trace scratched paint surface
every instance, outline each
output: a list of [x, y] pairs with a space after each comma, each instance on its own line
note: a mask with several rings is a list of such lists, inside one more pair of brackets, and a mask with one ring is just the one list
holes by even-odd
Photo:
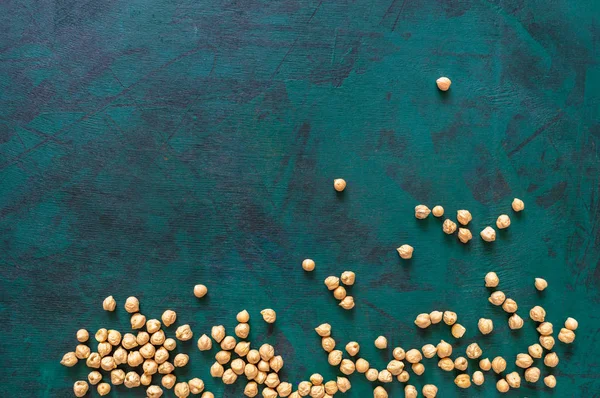
[[[487, 357], [505, 356], [512, 371], [515, 355], [537, 341], [533, 323], [528, 320], [521, 331], [509, 332], [504, 313], [488, 304], [482, 275], [495, 269], [508, 296], [517, 300], [522, 318], [535, 303], [545, 306], [556, 331], [568, 315], [580, 320], [579, 337], [572, 346], [556, 345], [561, 365], [552, 371], [536, 360], [544, 375], [554, 373], [559, 381], [555, 391], [527, 383], [505, 396], [591, 397], [600, 395], [600, 334], [599, 125], [598, 2], [582, 1], [290, 1], [21, 1], [0, 3], [0, 220], [2, 396], [70, 397], [72, 382], [87, 375], [83, 365], [68, 370], [57, 363], [64, 352], [74, 349], [77, 328], [127, 328], [128, 318], [121, 307], [127, 295], [139, 296], [144, 314], [158, 318], [165, 308], [177, 309], [180, 324], [189, 322], [197, 337], [222, 322], [231, 332], [239, 309], [251, 311], [252, 342], [271, 342], [285, 358], [284, 377], [295, 383], [318, 371], [328, 379], [339, 374], [329, 366], [313, 328], [323, 322], [331, 323], [338, 346], [357, 339], [363, 356], [381, 370], [391, 352], [376, 352], [372, 342], [379, 334], [387, 335], [392, 346], [417, 347], [443, 338], [455, 344], [456, 353], [477, 338]], [[441, 219], [414, 220], [412, 209], [417, 203], [443, 204], [451, 216], [461, 207], [472, 210], [475, 239], [465, 247], [441, 232]], [[412, 385], [437, 384], [443, 397], [495, 396], [495, 377], [488, 373], [485, 385], [460, 392], [453, 384], [454, 373], [440, 372], [434, 359], [425, 361], [426, 375], [410, 377]], [[200, 376], [217, 397], [241, 397], [242, 384], [226, 388], [211, 379], [208, 370], [214, 352], [204, 355], [189, 341], [190, 366], [176, 373], [181, 380]], [[457, 342], [441, 324], [421, 332], [411, 323], [417, 313], [452, 308], [468, 332]], [[348, 269], [357, 272], [357, 284], [350, 289], [358, 305], [350, 313], [340, 309], [321, 281]], [[482, 243], [476, 233], [504, 212], [511, 215], [514, 223], [491, 246]], [[353, 375], [350, 397], [368, 397], [373, 387], [360, 375]], [[258, 311], [266, 306], [278, 310], [278, 323], [270, 330], [259, 320]], [[482, 338], [475, 328], [480, 316], [494, 319], [495, 333]], [[401, 263], [394, 249], [405, 242], [415, 246], [414, 260]], [[438, 93], [433, 81], [444, 74], [455, 82], [447, 94]], [[200, 302], [191, 295], [193, 283], [208, 284], [210, 295]], [[113, 294], [120, 305], [116, 314], [101, 310], [102, 298]], [[316, 259], [318, 269], [310, 275], [300, 271], [300, 261], [307, 256]], [[509, 207], [514, 196], [524, 199], [527, 211], [515, 217]], [[534, 276], [545, 276], [551, 287], [542, 294], [532, 289]], [[348, 190], [339, 196], [331, 189], [334, 176], [348, 180]], [[113, 396], [144, 396], [142, 390], [113, 389]], [[385, 386], [393, 397], [404, 396], [399, 382]]]

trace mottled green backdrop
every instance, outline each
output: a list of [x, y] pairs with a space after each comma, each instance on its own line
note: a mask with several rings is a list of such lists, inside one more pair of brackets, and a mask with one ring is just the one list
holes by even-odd
[[[515, 355], [537, 340], [531, 321], [519, 332], [509, 332], [503, 312], [488, 304], [482, 276], [492, 269], [500, 275], [502, 289], [519, 303], [523, 318], [534, 304], [544, 305], [556, 331], [568, 315], [581, 321], [573, 346], [556, 345], [561, 362], [553, 371], [559, 383], [553, 392], [540, 382], [506, 394], [512, 397], [598, 397], [600, 392], [600, 242], [599, 3], [593, 0], [421, 1], [397, 0], [322, 1], [120, 0], [92, 1], [54, 0], [0, 2], [0, 170], [1, 362], [0, 391], [4, 397], [70, 397], [73, 382], [87, 373], [83, 365], [68, 370], [58, 364], [63, 353], [74, 348], [77, 328], [126, 328], [129, 320], [121, 306], [128, 295], [139, 296], [144, 314], [157, 318], [166, 307], [177, 310], [180, 324], [190, 322], [197, 337], [219, 322], [233, 330], [235, 314], [244, 307], [251, 312], [252, 341], [273, 343], [286, 360], [284, 373], [294, 384], [315, 372], [334, 378], [313, 328], [321, 322], [330, 322], [339, 345], [357, 339], [366, 358], [381, 370], [391, 353], [376, 352], [371, 342], [381, 333], [406, 348], [447, 339], [462, 349], [476, 338], [487, 356], [504, 355], [512, 371]], [[460, 207], [472, 210], [475, 239], [465, 246], [441, 232], [440, 219], [415, 220], [413, 206], [442, 204], [452, 216]], [[410, 379], [418, 388], [428, 381], [440, 386], [440, 397], [495, 397], [495, 377], [488, 373], [485, 385], [460, 392], [453, 384], [454, 373], [440, 372], [434, 359], [425, 361], [426, 375]], [[199, 353], [193, 341], [186, 345], [192, 362], [179, 378], [201, 377], [217, 397], [241, 397], [242, 385], [226, 388], [209, 377], [210, 354]], [[417, 313], [437, 309], [453, 309], [467, 328], [466, 337], [456, 343], [442, 324], [422, 332], [411, 323]], [[351, 313], [341, 310], [322, 284], [324, 277], [354, 269], [358, 281], [351, 291], [358, 305]], [[492, 245], [483, 244], [476, 233], [507, 211], [514, 196], [524, 199], [527, 208]], [[349, 397], [370, 397], [372, 388], [361, 375], [353, 375]], [[278, 321], [271, 331], [257, 317], [264, 306], [278, 310]], [[497, 322], [493, 335], [481, 337], [475, 323], [483, 315]], [[394, 249], [405, 242], [415, 246], [414, 260], [402, 263]], [[449, 93], [440, 93], [433, 82], [443, 74], [454, 81]], [[101, 302], [110, 294], [120, 303], [116, 313], [103, 312]], [[202, 282], [211, 292], [201, 301], [192, 297], [192, 285]], [[345, 177], [349, 188], [340, 196], [331, 189], [334, 177]], [[317, 270], [308, 276], [299, 266], [306, 256], [317, 260]], [[544, 276], [551, 286], [542, 294], [532, 288], [534, 276]], [[404, 396], [399, 382], [386, 386], [392, 398]], [[120, 386], [111, 396], [145, 396]]]

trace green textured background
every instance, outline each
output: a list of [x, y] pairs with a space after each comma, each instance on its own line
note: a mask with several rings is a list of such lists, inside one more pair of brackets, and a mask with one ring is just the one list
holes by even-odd
[[[334, 378], [313, 328], [322, 322], [330, 322], [339, 345], [357, 339], [366, 358], [381, 370], [391, 354], [376, 351], [371, 343], [380, 333], [407, 349], [447, 338], [459, 351], [476, 338], [487, 356], [504, 355], [512, 371], [514, 356], [538, 339], [530, 320], [520, 332], [509, 331], [502, 311], [488, 304], [482, 276], [493, 269], [501, 276], [501, 289], [518, 302], [524, 319], [532, 305], [543, 304], [556, 331], [568, 315], [580, 320], [577, 341], [569, 347], [557, 343], [560, 365], [552, 371], [559, 381], [555, 391], [527, 384], [505, 396], [600, 397], [600, 273], [599, 24], [600, 3], [591, 0], [511, 1], [410, 1], [406, 0], [334, 1], [155, 1], [9, 1], [0, 2], [0, 252], [2, 397], [70, 397], [72, 383], [87, 373], [83, 365], [68, 370], [58, 364], [63, 353], [74, 348], [77, 328], [126, 328], [129, 320], [121, 306], [128, 295], [139, 296], [144, 314], [157, 318], [166, 307], [177, 310], [180, 323], [191, 323], [196, 337], [222, 322], [232, 331], [236, 313], [246, 307], [251, 313], [252, 341], [273, 343], [286, 360], [284, 375], [295, 384], [315, 371]], [[451, 216], [460, 208], [471, 209], [476, 238], [466, 246], [441, 232], [440, 219], [415, 220], [413, 206], [442, 204]], [[454, 374], [440, 371], [435, 360], [425, 360], [426, 375], [410, 379], [418, 388], [428, 381], [440, 386], [440, 397], [495, 397], [495, 377], [488, 373], [485, 385], [460, 392], [453, 384]], [[193, 341], [186, 345], [192, 362], [179, 378], [201, 377], [217, 397], [240, 397], [242, 384], [225, 389], [208, 374], [212, 354], [199, 353]], [[346, 270], [357, 272], [354, 311], [342, 311], [323, 285], [323, 278]], [[418, 312], [453, 309], [468, 330], [457, 343], [443, 325], [417, 331], [412, 322]], [[507, 211], [514, 196], [524, 199], [527, 209], [489, 246], [476, 233]], [[350, 397], [368, 397], [372, 388], [361, 375], [353, 375]], [[257, 312], [267, 306], [279, 311], [276, 326], [268, 331]], [[475, 326], [480, 316], [491, 317], [496, 323], [494, 334], [482, 338]], [[405, 242], [415, 246], [414, 260], [402, 263], [394, 249]], [[114, 294], [120, 306], [115, 314], [102, 311], [102, 298]], [[447, 94], [440, 93], [433, 82], [443, 74], [455, 82]], [[191, 286], [202, 282], [210, 288], [207, 299], [195, 300]], [[340, 196], [332, 190], [333, 177], [346, 178], [349, 188]], [[317, 271], [306, 275], [299, 266], [306, 256], [317, 260]], [[551, 286], [541, 294], [532, 288], [534, 276], [544, 276]], [[128, 391], [121, 385], [111, 396], [143, 396], [143, 390]], [[392, 398], [404, 396], [399, 382], [386, 386]]]

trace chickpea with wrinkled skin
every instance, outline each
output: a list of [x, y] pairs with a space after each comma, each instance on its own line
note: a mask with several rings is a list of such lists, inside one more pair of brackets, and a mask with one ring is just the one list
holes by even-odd
[[423, 374], [425, 372], [425, 368], [423, 364], [421, 363], [411, 364], [411, 368], [414, 373], [419, 376]]
[[111, 371], [110, 375], [111, 379], [111, 383], [114, 385], [120, 385], [124, 383], [125, 377], [125, 372], [121, 369], [115, 369]]
[[318, 373], [315, 373], [311, 375], [309, 379], [313, 386], [314, 385], [321, 385], [323, 382], [323, 377], [322, 375]]
[[225, 338], [226, 334], [225, 329], [223, 325], [219, 325], [217, 326], [213, 326], [211, 330], [211, 335], [214, 340], [218, 343], [219, 343]]
[[227, 336], [222, 340], [220, 345], [222, 350], [225, 350], [230, 351], [234, 349], [236, 347], [237, 343], [234, 337], [232, 336]]
[[250, 343], [245, 341], [238, 342], [235, 348], [234, 351], [238, 356], [243, 357], [244, 357], [249, 353], [250, 349]]
[[109, 354], [112, 350], [112, 346], [110, 343], [106, 342], [101, 342], [103, 343], [99, 343], [97, 348], [99, 356], [102, 357], [103, 357]]
[[190, 392], [190, 391], [188, 383], [184, 382], [179, 382], [181, 383], [177, 383], [174, 387], [174, 393], [176, 397], [181, 398], [185, 398], [189, 396]]
[[95, 338], [97, 342], [101, 343], [106, 341], [108, 337], [108, 330], [104, 328], [100, 328], [95, 334]]
[[326, 394], [334, 395], [335, 394], [338, 392], [337, 382], [332, 380], [330, 381], [326, 382], [324, 386]]
[[348, 375], [352, 375], [355, 371], [355, 363], [348, 359], [342, 359], [342, 361], [340, 365], [340, 370], [343, 374]]
[[399, 360], [404, 360], [405, 358], [405, 352], [403, 348], [399, 347], [395, 347], [392, 353], [394, 359]]
[[547, 350], [551, 350], [554, 346], [555, 345], [555, 341], [553, 337], [551, 336], [542, 336], [544, 335], [540, 336], [539, 341], [540, 345]]
[[256, 382], [252, 381], [245, 386], [244, 391], [244, 395], [251, 398], [255, 397], [258, 393], [258, 385]]
[[492, 227], [488, 226], [487, 227], [483, 229], [480, 233], [481, 239], [487, 242], [492, 242], [496, 240], [496, 232]]
[[420, 351], [416, 349], [412, 349], [408, 351], [407, 351], [405, 357], [406, 361], [412, 364], [420, 362], [422, 359], [422, 355]]
[[115, 330], [109, 330], [108, 333], [107, 340], [110, 344], [114, 346], [118, 346], [121, 342], [121, 333]]
[[521, 379], [518, 373], [516, 372], [512, 372], [506, 375], [506, 380], [510, 387], [515, 389], [519, 388], [521, 383]]
[[535, 383], [539, 380], [540, 376], [540, 369], [536, 367], [531, 367], [527, 369], [526, 369], [524, 373], [524, 377], [527, 382]]
[[350, 310], [354, 308], [355, 307], [355, 303], [353, 297], [351, 296], [346, 296], [338, 305], [346, 310]]
[[307, 381], [303, 381], [299, 383], [298, 387], [298, 391], [300, 396], [306, 396], [310, 394], [310, 390], [312, 386], [313, 385], [309, 382]]
[[126, 333], [122, 338], [121, 343], [123, 347], [124, 348], [128, 350], [129, 350], [138, 346], [138, 344], [136, 338], [133, 334], [129, 333]]
[[437, 324], [441, 322], [443, 317], [443, 312], [439, 311], [432, 311], [429, 315], [430, 320], [431, 324]]
[[281, 382], [277, 387], [276, 389], [279, 397], [288, 397], [292, 392], [292, 386], [290, 383], [286, 382]]
[[161, 324], [159, 320], [155, 319], [151, 319], [146, 321], [146, 330], [149, 334], [153, 334], [159, 331], [161, 327]]
[[124, 307], [127, 312], [133, 314], [133, 313], [137, 313], [139, 310], [139, 300], [135, 297], [132, 296], [127, 298]]
[[102, 375], [100, 372], [96, 371], [93, 371], [88, 374], [88, 380], [91, 385], [95, 385], [99, 383], [102, 379]]
[[509, 328], [512, 330], [517, 330], [522, 328], [524, 324], [524, 321], [518, 314], [514, 313], [510, 318], [509, 316], [508, 322]]
[[340, 279], [343, 284], [349, 286], [354, 285], [356, 277], [355, 273], [351, 271], [344, 271], [341, 275]]
[[493, 321], [490, 319], [480, 318], [478, 322], [478, 327], [481, 333], [485, 335], [490, 334], [493, 330]]
[[482, 350], [477, 343], [472, 343], [467, 347], [466, 352], [467, 357], [471, 359], [475, 359], [479, 358], [482, 354]]
[[97, 388], [97, 391], [100, 396], [105, 396], [109, 394], [111, 390], [111, 388], [110, 384], [106, 383], [100, 383]]
[[178, 327], [176, 331], [176, 337], [177, 339], [182, 341], [186, 341], [190, 340], [193, 336], [193, 332], [188, 324], [186, 324]]
[[332, 366], [336, 366], [340, 364], [342, 359], [343, 355], [342, 351], [338, 350], [332, 350], [328, 355], [328, 363]]
[[198, 340], [197, 345], [199, 350], [202, 351], [207, 351], [211, 349], [212, 347], [212, 342], [210, 338], [205, 334], [203, 334]]
[[89, 339], [89, 333], [87, 330], [83, 329], [79, 329], [76, 334], [76, 338], [78, 342], [83, 343], [88, 341]]
[[153, 385], [151, 387], [150, 385], [146, 391], [146, 394], [148, 398], [158, 398], [162, 396], [163, 395], [163, 391], [162, 390], [159, 386]]
[[263, 344], [259, 349], [259, 353], [262, 360], [267, 361], [269, 361], [274, 355], [274, 347], [269, 344]]
[[452, 221], [453, 220], [447, 219], [443, 222], [442, 227], [443, 232], [449, 235], [453, 234], [457, 229], [457, 224]]
[[432, 344], [425, 344], [421, 349], [422, 352], [424, 357], [427, 358], [431, 358], [435, 356], [437, 352], [437, 347]]
[[436, 84], [439, 90], [444, 92], [448, 91], [452, 83], [450, 79], [446, 77], [441, 77], [436, 80]]
[[152, 359], [148, 359], [144, 361], [143, 362], [142, 368], [144, 373], [147, 374], [152, 375], [157, 373], [158, 371], [158, 363], [154, 360]]
[[106, 371], [110, 371], [116, 368], [117, 366], [112, 356], [107, 356], [101, 359], [101, 368]]
[[349, 342], [345, 347], [346, 352], [351, 356], [356, 356], [358, 353], [360, 349], [360, 345], [357, 342], [353, 341], [354, 342]]
[[109, 296], [103, 300], [103, 309], [106, 311], [113, 312], [116, 308], [116, 302], [113, 296]]
[[338, 300], [343, 300], [346, 296], [347, 295], [346, 290], [343, 286], [338, 286], [333, 292], [333, 296]]
[[379, 372], [377, 380], [382, 383], [388, 383], [392, 382], [393, 378], [391, 374], [387, 369], [384, 369]]
[[546, 354], [544, 358], [544, 364], [549, 367], [555, 367], [558, 365], [559, 361], [558, 355], [554, 352], [553, 352]]
[[431, 212], [431, 211], [427, 206], [423, 205], [417, 205], [415, 208], [415, 217], [418, 219], [424, 219], [428, 217]]
[[271, 369], [275, 372], [279, 372], [283, 367], [284, 362], [282, 357], [280, 355], [276, 356], [275, 356], [269, 360], [269, 364]]
[[536, 329], [540, 335], [547, 336], [548, 336], [552, 335], [553, 331], [553, 327], [552, 323], [548, 322], [542, 322]]
[[193, 394], [200, 394], [204, 389], [204, 381], [198, 378], [194, 378], [188, 381], [188, 385], [190, 389], [190, 393]]
[[404, 244], [397, 248], [398, 253], [401, 258], [406, 260], [411, 259], [413, 255], [414, 249], [413, 247], [407, 244]]
[[544, 322], [546, 314], [546, 311], [540, 306], [535, 306], [530, 310], [529, 314], [531, 319], [536, 322]]
[[392, 360], [387, 364], [386, 369], [394, 376], [398, 376], [404, 369], [404, 363], [400, 361], [394, 360]]
[[467, 210], [458, 210], [457, 213], [457, 220], [460, 224], [465, 226], [469, 224], [472, 220], [472, 216], [470, 212]]
[[512, 203], [512, 207], [515, 212], [519, 212], [524, 210], [525, 206], [523, 201], [517, 198], [514, 198]]
[[566, 328], [561, 328], [561, 329], [558, 335], [558, 340], [566, 344], [572, 344], [575, 339], [575, 334], [573, 331]]
[[454, 361], [454, 365], [455, 369], [462, 371], [466, 370], [468, 366], [468, 362], [467, 359], [461, 356], [462, 357], [457, 357]]
[[443, 320], [447, 325], [451, 326], [455, 324], [457, 320], [457, 315], [455, 312], [449, 311], [445, 311], [443, 315]]
[[76, 397], [84, 397], [88, 391], [89, 387], [88, 383], [85, 381], [76, 381], [73, 387], [73, 391]]
[[535, 278], [534, 286], [535, 284], [535, 286], [538, 291], [542, 291], [546, 289], [548, 285], [547, 281], [545, 279], [539, 278]]
[[171, 389], [174, 387], [176, 380], [176, 376], [171, 374], [166, 374], [162, 377], [161, 381], [161, 385], [167, 389]]
[[315, 263], [314, 260], [310, 259], [306, 259], [302, 261], [302, 267], [304, 271], [310, 272], [314, 271], [315, 267]]
[[451, 332], [452, 336], [458, 339], [463, 337], [466, 331], [466, 327], [465, 329], [461, 324], [455, 323], [456, 324], [452, 325]]
[[276, 391], [269, 387], [265, 387], [262, 392], [263, 398], [276, 398], [278, 394], [277, 393]]
[[518, 307], [517, 303], [512, 299], [511, 298], [507, 298], [502, 305], [503, 310], [508, 313], [514, 313], [517, 311]]
[[573, 318], [570, 317], [565, 321], [564, 326], [565, 328], [569, 330], [574, 331], [578, 328], [578, 321]]
[[472, 383], [479, 386], [483, 384], [485, 380], [484, 374], [480, 371], [475, 371], [472, 376]]
[[331, 352], [335, 347], [336, 344], [334, 339], [331, 337], [324, 337], [326, 338], [322, 338], [322, 342], [321, 342], [323, 350], [327, 352]]
[[210, 367], [210, 373], [213, 378], [220, 377], [222, 377], [224, 370], [223, 366], [220, 363], [216, 362]]
[[488, 272], [485, 277], [485, 286], [488, 287], [497, 287], [499, 283], [499, 279], [498, 275], [494, 272]]
[[208, 292], [208, 290], [206, 286], [202, 284], [198, 284], [194, 286], [193, 293], [195, 297], [200, 298], [204, 297]]
[[528, 347], [528, 351], [529, 355], [533, 358], [541, 358], [543, 354], [543, 352], [542, 347], [538, 344], [533, 344]]
[[506, 362], [503, 357], [497, 356], [492, 361], [492, 369], [495, 373], [499, 374], [503, 372], [506, 368], [507, 363]]
[[501, 305], [505, 302], [506, 298], [505, 294], [501, 291], [494, 291], [487, 300], [492, 304], [496, 306], [500, 306]]
[[78, 361], [78, 359], [75, 352], [69, 352], [64, 354], [62, 360], [59, 362], [64, 366], [69, 367], [73, 367]]
[[143, 315], [139, 313], [135, 313], [130, 319], [131, 327], [133, 329], [140, 329], [145, 326], [146, 321], [146, 317]]
[[426, 313], [420, 313], [416, 318], [414, 322], [419, 328], [424, 329], [430, 326], [431, 322], [430, 315]]
[[164, 362], [158, 366], [158, 373], [161, 374], [169, 374], [173, 372], [175, 368], [170, 362]]
[[489, 371], [491, 368], [491, 361], [487, 358], [485, 358], [479, 361], [479, 366], [481, 370], [485, 371]]
[[173, 365], [176, 367], [182, 367], [186, 366], [189, 361], [189, 356], [185, 354], [181, 353], [180, 353], [176, 355], [173, 360]]
[[443, 370], [446, 371], [450, 371], [454, 370], [455, 366], [454, 367], [454, 362], [451, 358], [447, 357], [443, 358], [438, 361], [438, 367]]
[[505, 229], [509, 227], [511, 223], [511, 221], [508, 215], [504, 214], [502, 214], [497, 218], [496, 225], [499, 229]]
[[460, 374], [455, 378], [454, 382], [457, 387], [464, 389], [468, 388], [471, 386], [471, 382], [470, 377], [468, 374]]
[[345, 180], [341, 178], [336, 178], [338, 179], [334, 179], [334, 189], [338, 192], [343, 192], [345, 189], [347, 184]]
[[127, 362], [128, 366], [134, 367], [138, 366], [144, 362], [144, 358], [140, 353], [139, 351], [132, 351], [128, 353]]
[[524, 369], [529, 368], [533, 363], [533, 358], [528, 354], [522, 353], [518, 353], [516, 359], [515, 364], [519, 367], [523, 368]]
[[137, 373], [132, 371], [133, 372], [128, 372], [125, 377], [124, 384], [126, 388], [132, 388], [139, 387], [141, 383], [140, 382], [140, 377]]
[[328, 289], [329, 290], [335, 290], [338, 286], [339, 288], [339, 278], [335, 276], [328, 276], [324, 281], [324, 283]]
[[379, 374], [378, 370], [371, 368], [367, 370], [367, 371], [365, 374], [366, 379], [372, 382], [378, 380]]
[[411, 385], [407, 385], [404, 390], [405, 392], [405, 398], [417, 398], [418, 394], [418, 393], [415, 387]]
[[555, 388], [556, 384], [556, 380], [555, 376], [551, 375], [544, 377], [544, 383], [547, 387], [551, 388]]
[[235, 327], [234, 331], [236, 335], [240, 338], [244, 339], [248, 337], [250, 331], [250, 327], [248, 323], [240, 323]]
[[175, 349], [177, 344], [175, 339], [169, 338], [168, 338], [164, 341], [163, 346], [163, 347], [169, 351], [171, 351]]
[[424, 397], [427, 398], [435, 398], [437, 394], [438, 390], [438, 389], [435, 385], [429, 384], [427, 384], [423, 387], [422, 392]]
[[265, 381], [265, 385], [267, 385], [267, 387], [274, 388], [281, 383], [280, 382], [278, 375], [275, 373], [269, 373]]
[[468, 243], [472, 238], [472, 234], [469, 229], [463, 228], [459, 228], [458, 237], [459, 240], [464, 244]]
[[150, 343], [146, 344], [140, 348], [139, 352], [142, 356], [143, 357], [147, 359], [154, 357], [156, 350], [154, 346]]
[[505, 393], [509, 391], [510, 387], [508, 383], [505, 379], [501, 379], [497, 381], [496, 386], [497, 390], [501, 393]]
[[138, 346], [142, 346], [149, 342], [150, 338], [150, 336], [147, 332], [143, 331], [139, 331], [136, 337], [136, 341]]

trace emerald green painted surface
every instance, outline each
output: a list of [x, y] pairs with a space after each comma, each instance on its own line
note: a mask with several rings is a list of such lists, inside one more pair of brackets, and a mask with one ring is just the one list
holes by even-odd
[[[296, 384], [316, 372], [335, 377], [313, 328], [328, 321], [340, 348], [352, 339], [361, 343], [361, 354], [381, 370], [397, 344], [407, 349], [446, 339], [461, 353], [471, 341], [478, 341], [487, 357], [505, 356], [512, 371], [515, 355], [537, 341], [534, 325], [528, 318], [522, 331], [510, 332], [503, 310], [489, 305], [482, 277], [492, 269], [500, 275], [502, 291], [517, 301], [523, 319], [534, 304], [545, 306], [556, 333], [568, 315], [579, 319], [578, 339], [570, 347], [557, 342], [560, 365], [552, 371], [537, 360], [543, 375], [554, 373], [559, 381], [556, 390], [526, 383], [506, 397], [600, 397], [600, 334], [599, 125], [598, 2], [590, 1], [288, 1], [24, 1], [0, 4], [0, 220], [2, 397], [70, 397], [73, 382], [87, 374], [83, 364], [69, 370], [58, 363], [64, 352], [74, 349], [76, 329], [117, 328], [125, 332], [129, 321], [122, 304], [130, 294], [140, 298], [144, 315], [157, 318], [167, 307], [178, 311], [178, 324], [190, 323], [195, 340], [179, 347], [190, 354], [191, 365], [175, 374], [182, 380], [200, 376], [217, 397], [241, 397], [242, 383], [228, 388], [210, 378], [208, 370], [215, 352], [199, 353], [194, 341], [214, 324], [224, 324], [232, 333], [237, 311], [250, 310], [253, 343], [270, 342], [285, 359], [283, 377]], [[415, 220], [412, 209], [419, 203], [443, 205], [451, 218], [461, 207], [472, 211], [474, 240], [466, 246], [441, 232], [441, 219]], [[425, 359], [426, 373], [409, 381], [420, 389], [425, 382], [438, 385], [441, 397], [494, 397], [496, 376], [487, 373], [485, 385], [460, 392], [453, 384], [454, 372], [441, 372], [435, 359]], [[412, 322], [419, 312], [454, 309], [468, 333], [457, 342], [444, 324], [418, 331]], [[355, 270], [358, 282], [349, 290], [358, 303], [353, 311], [343, 311], [322, 283], [325, 277]], [[511, 215], [513, 225], [492, 244], [483, 244], [477, 233], [503, 213]], [[348, 397], [369, 397], [374, 386], [355, 373]], [[270, 330], [259, 319], [260, 308], [276, 308], [278, 321]], [[494, 319], [495, 332], [483, 338], [475, 327], [480, 316]], [[401, 261], [394, 248], [407, 242], [416, 248], [412, 261]], [[449, 93], [439, 93], [434, 80], [444, 74], [454, 81]], [[390, 351], [377, 352], [372, 342], [381, 333], [390, 339]], [[201, 281], [211, 291], [204, 300], [194, 299], [191, 287]], [[103, 312], [101, 302], [109, 294], [119, 301], [116, 313]], [[317, 260], [317, 271], [307, 275], [299, 265], [306, 256]], [[516, 216], [509, 207], [513, 197], [523, 198], [527, 209]], [[347, 191], [336, 195], [331, 182], [338, 176], [348, 180]], [[145, 396], [142, 389], [128, 390], [120, 386], [110, 396]], [[542, 294], [533, 289], [533, 278], [545, 277], [551, 286]], [[403, 397], [401, 384], [385, 385], [391, 397]]]

